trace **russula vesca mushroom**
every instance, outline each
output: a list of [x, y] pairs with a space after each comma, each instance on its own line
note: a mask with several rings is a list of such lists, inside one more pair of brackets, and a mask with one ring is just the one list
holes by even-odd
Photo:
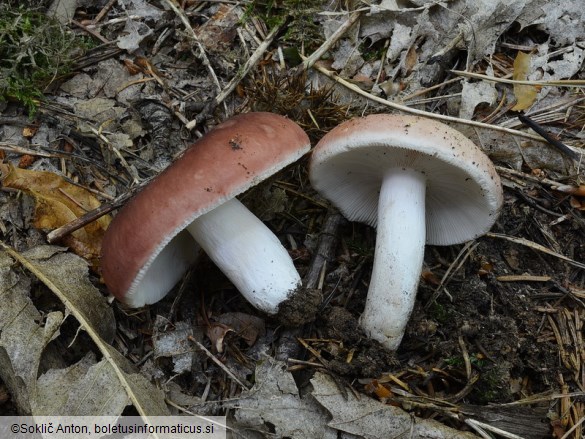
[[365, 309], [360, 320], [361, 327], [372, 337], [390, 349], [396, 349], [400, 343], [409, 317], [412, 311], [422, 268], [425, 242], [434, 245], [451, 245], [471, 240], [487, 232], [495, 221], [504, 200], [500, 180], [491, 161], [474, 143], [457, 131], [441, 123], [420, 117], [379, 114], [346, 121], [325, 135], [314, 148], [310, 163], [310, 180], [315, 189], [337, 206], [348, 219], [365, 223], [377, 228], [376, 243], [372, 273]]
[[200, 246], [252, 305], [268, 313], [276, 313], [281, 302], [289, 297], [302, 282], [288, 253], [270, 229], [242, 205], [235, 197], [298, 159], [310, 149], [310, 142], [305, 132], [295, 123], [280, 115], [259, 112], [238, 115], [222, 123], [201, 138], [131, 200], [115, 217], [105, 234], [102, 245], [102, 276], [110, 292], [123, 302], [135, 308], [158, 301], [176, 284], [194, 261]]

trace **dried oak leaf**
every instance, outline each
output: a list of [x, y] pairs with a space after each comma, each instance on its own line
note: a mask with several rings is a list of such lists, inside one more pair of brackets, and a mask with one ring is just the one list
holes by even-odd
[[[514, 84], [514, 93], [517, 102], [512, 109], [514, 111], [520, 111], [525, 110], [531, 107], [536, 99], [538, 92], [538, 88], [534, 86], [522, 84]], [[513, 79], [522, 81], [527, 80], [530, 72], [531, 64], [531, 56], [530, 54], [519, 51], [514, 61]]]
[[[63, 177], [50, 172], [21, 169], [9, 164], [0, 164], [3, 186], [21, 190], [34, 198], [35, 202], [35, 215], [33, 225], [36, 229], [51, 230], [62, 226], [100, 206], [100, 202], [87, 190], [66, 181]], [[63, 244], [67, 245], [73, 252], [91, 262], [95, 266], [100, 253], [102, 237], [111, 220], [109, 216], [103, 216], [97, 220], [71, 233], [63, 239]]]

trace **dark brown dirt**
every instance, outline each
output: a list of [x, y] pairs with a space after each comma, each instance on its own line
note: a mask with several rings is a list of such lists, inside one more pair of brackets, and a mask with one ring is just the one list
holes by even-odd
[[280, 304], [276, 318], [278, 321], [286, 327], [296, 327], [314, 321], [320, 305], [322, 301], [322, 296], [320, 290], [301, 287], [296, 291], [286, 300]]

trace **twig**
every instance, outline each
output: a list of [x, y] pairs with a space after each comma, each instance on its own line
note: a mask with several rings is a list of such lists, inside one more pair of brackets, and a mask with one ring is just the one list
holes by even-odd
[[498, 428], [486, 423], [473, 419], [467, 418], [464, 422], [474, 428], [478, 427], [495, 433], [503, 437], [510, 439], [523, 439], [523, 437], [506, 431]]
[[541, 184], [545, 184], [550, 186], [553, 188], [567, 186], [555, 181], [550, 179], [538, 177], [519, 171], [509, 168], [498, 166], [494, 166], [499, 174], [506, 174], [521, 178], [530, 181]]
[[[0, 142], [0, 150], [5, 151], [12, 152], [18, 154], [22, 154], [41, 157], [48, 158], [63, 158], [68, 156], [61, 154], [49, 153], [41, 151], [38, 151], [31, 149], [14, 145], [8, 142]], [[30, 146], [35, 146], [34, 144]]]
[[100, 21], [108, 12], [117, 1], [118, 0], [110, 0], [102, 9], [98, 14], [92, 21], [92, 25], [93, 23], [94, 25]]
[[340, 224], [345, 220], [337, 209], [331, 208], [327, 213], [319, 237], [317, 249], [310, 266], [305, 276], [304, 283], [307, 288], [317, 288], [319, 279], [322, 268], [325, 263], [334, 259], [335, 251], [338, 239], [337, 234]]
[[451, 70], [451, 73], [465, 77], [509, 84], [523, 85], [540, 86], [572, 87], [579, 88], [585, 86], [585, 80], [551, 80], [549, 81], [545, 80], [541, 81], [535, 80], [514, 80], [489, 76], [470, 72], [455, 70]]
[[434, 90], [445, 86], [452, 83], [457, 82], [462, 80], [462, 78], [452, 78], [450, 79], [438, 84], [436, 84], [427, 88], [421, 89], [409, 95], [401, 97], [402, 102], [413, 99], [414, 98], [427, 93]]
[[221, 85], [206, 54], [203, 46], [192, 28], [188, 18], [185, 13], [177, 4], [174, 0], [163, 0], [177, 15], [182, 21], [191, 37], [194, 41], [199, 51], [199, 57], [208, 70], [213, 81], [216, 85], [217, 89], [221, 91]]
[[54, 243], [60, 241], [62, 238], [96, 220], [121, 206], [130, 198], [143, 187], [150, 182], [150, 178], [141, 182], [125, 193], [111, 201], [104, 203], [97, 208], [70, 222], [48, 233], [47, 240], [50, 243]]
[[524, 238], [520, 238], [501, 234], [488, 232], [485, 236], [495, 238], [507, 240], [514, 243], [526, 246], [533, 249], [547, 254], [563, 260], [576, 267], [583, 269], [585, 269], [585, 264], [576, 261], [568, 257], [553, 251], [541, 245], [531, 241]]
[[106, 136], [102, 134], [101, 129], [96, 129], [89, 125], [89, 130], [93, 132], [98, 139], [105, 143], [108, 147], [117, 157], [122, 165], [126, 170], [132, 179], [134, 184], [138, 184], [140, 180], [137, 173], [128, 163], [117, 148], [112, 144]]
[[303, 69], [306, 70], [313, 66], [313, 64], [339, 40], [359, 18], [361, 16], [361, 12], [353, 12], [343, 24], [337, 28], [335, 32], [318, 48], [307, 58], [304, 59], [303, 64]]
[[585, 423], [585, 417], [581, 417], [570, 429], [565, 432], [565, 434], [559, 439], [568, 439], [574, 431], [578, 428], [584, 423]]
[[[303, 279], [303, 284], [306, 288], [311, 289], [318, 288], [320, 275], [324, 267], [327, 260], [334, 259], [334, 255], [338, 240], [338, 231], [339, 227], [344, 220], [343, 216], [336, 209], [330, 208], [322, 226], [318, 241], [317, 248], [307, 272]], [[282, 333], [278, 342], [276, 358], [282, 361], [301, 356], [302, 352], [298, 340], [303, 338], [311, 329], [311, 324], [306, 324], [301, 327], [291, 328], [285, 328]]]
[[580, 154], [569, 147], [554, 137], [546, 131], [543, 127], [527, 116], [520, 114], [522, 115], [518, 115], [518, 119], [524, 124], [529, 127], [545, 139], [549, 143], [558, 149], [562, 153], [568, 156], [575, 161], [580, 161]]
[[248, 389], [248, 390], [252, 387], [249, 383], [245, 384], [239, 379], [219, 360], [204, 346], [192, 336], [189, 334], [188, 339], [193, 343], [201, 350], [219, 367], [233, 380], [239, 385], [243, 388]]
[[283, 25], [277, 26], [270, 31], [265, 40], [261, 43], [248, 60], [238, 71], [228, 84], [216, 97], [211, 100], [197, 116], [197, 117], [186, 124], [186, 128], [190, 130], [202, 122], [206, 118], [208, 114], [212, 112], [214, 108], [225, 100], [233, 91], [240, 82], [259, 61], [276, 35], [281, 29]]
[[435, 301], [439, 295], [442, 289], [444, 289], [446, 284], [452, 277], [463, 265], [471, 254], [476, 248], [480, 244], [474, 241], [468, 241], [462, 249], [457, 256], [449, 266], [440, 281], [439, 284], [433, 293], [430, 299], [424, 307], [425, 310], [429, 308]]
[[462, 335], [458, 335], [458, 341], [464, 361], [466, 373], [466, 376], [468, 381], [471, 379], [472, 375], [472, 370], [471, 361], [469, 357], [469, 354]]
[[72, 23], [87, 33], [93, 36], [101, 41], [106, 44], [111, 44], [111, 42], [104, 37], [97, 31], [84, 25], [81, 23], [75, 20], [71, 20]]
[[549, 276], [527, 275], [503, 275], [498, 277], [497, 275], [496, 280], [500, 282], [547, 282], [553, 279]]
[[[463, 124], [479, 128], [488, 129], [503, 132], [512, 135], [542, 142], [544, 140], [540, 136], [496, 125], [492, 125], [480, 122], [443, 115], [416, 109], [403, 105], [395, 103], [374, 95], [343, 79], [334, 72], [315, 64], [313, 68], [335, 81], [358, 94], [368, 99], [394, 109], [408, 113], [443, 121]], [[301, 55], [302, 58], [306, 58]]]

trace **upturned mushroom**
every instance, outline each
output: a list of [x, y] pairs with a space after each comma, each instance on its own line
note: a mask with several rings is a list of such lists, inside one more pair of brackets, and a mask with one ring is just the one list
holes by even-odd
[[425, 243], [435, 245], [451, 245], [474, 239], [487, 232], [496, 220], [503, 201], [503, 195], [500, 180], [491, 161], [474, 143], [457, 131], [441, 123], [420, 117], [380, 114], [346, 121], [325, 135], [313, 150], [310, 165], [310, 180], [315, 189], [337, 206], [348, 219], [365, 223], [377, 228], [376, 242], [372, 272], [365, 309], [359, 323], [367, 334], [393, 351], [399, 346], [414, 304], [423, 262]]
[[105, 234], [102, 245], [102, 276], [110, 292], [130, 306], [137, 307], [156, 302], [165, 296], [180, 279], [195, 259], [200, 246], [253, 306], [270, 314], [276, 313], [281, 302], [290, 297], [301, 284], [300, 278], [288, 253], [274, 234], [235, 197], [297, 160], [310, 149], [310, 142], [305, 132], [296, 124], [283, 116], [259, 112], [238, 115], [220, 124], [200, 139], [129, 202], [116, 216]]

